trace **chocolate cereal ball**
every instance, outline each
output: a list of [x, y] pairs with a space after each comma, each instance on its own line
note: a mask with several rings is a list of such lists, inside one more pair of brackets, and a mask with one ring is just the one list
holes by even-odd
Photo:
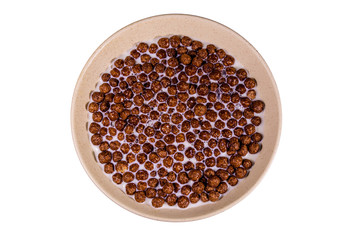
[[134, 197], [137, 202], [141, 203], [145, 202], [146, 198], [145, 192], [143, 191], [138, 191], [140, 192], [135, 192]]
[[214, 188], [218, 186], [219, 185], [221, 180], [220, 179], [219, 177], [214, 175], [215, 176], [211, 176], [208, 180], [208, 182], [207, 182], [210, 187], [214, 187]]
[[238, 183], [238, 179], [236, 177], [232, 176], [230, 176], [227, 181], [230, 186], [234, 186]]
[[210, 191], [208, 197], [209, 195], [209, 200], [212, 202], [214, 202], [218, 200], [219, 200], [220, 196], [220, 193], [216, 191]]
[[152, 200], [152, 206], [156, 208], [159, 208], [163, 206], [164, 202], [165, 202], [163, 198], [159, 197], [154, 197]]
[[247, 172], [247, 170], [241, 167], [237, 168], [236, 168], [235, 172], [235, 176], [238, 178], [244, 178], [246, 176]]
[[191, 180], [195, 182], [198, 181], [200, 181], [198, 180], [202, 177], [202, 173], [201, 171], [197, 169], [193, 169], [192, 171], [191, 169], [188, 175]]
[[253, 101], [251, 105], [251, 109], [256, 113], [260, 113], [264, 110], [265, 106], [264, 102], [260, 100], [255, 100], [257, 101]]
[[112, 177], [113, 182], [117, 184], [121, 184], [123, 180], [122, 179], [122, 175], [119, 173], [115, 173]]
[[200, 194], [204, 191], [205, 187], [204, 183], [200, 182], [195, 182], [192, 186], [192, 191], [195, 193]]
[[242, 166], [247, 170], [251, 168], [253, 164], [251, 161], [252, 160], [246, 159], [244, 159], [242, 163]]
[[169, 206], [173, 206], [176, 205], [177, 201], [177, 196], [174, 194], [169, 194], [168, 196], [167, 194], [166, 201]]
[[189, 200], [186, 196], [182, 196], [178, 198], [177, 203], [180, 208], [184, 208], [188, 207], [190, 201]]
[[208, 202], [209, 200], [209, 199], [208, 195], [204, 192], [200, 194], [200, 200], [203, 202]]
[[133, 195], [136, 191], [136, 185], [133, 183], [128, 183], [126, 186], [126, 193], [129, 195]]
[[228, 189], [228, 185], [224, 182], [220, 183], [216, 189], [217, 192], [221, 194], [222, 194], [226, 193]]

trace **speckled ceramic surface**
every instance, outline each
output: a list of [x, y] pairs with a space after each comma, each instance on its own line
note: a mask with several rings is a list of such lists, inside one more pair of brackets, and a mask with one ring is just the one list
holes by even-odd
[[[195, 16], [173, 14], [150, 17], [128, 25], [111, 36], [95, 51], [83, 68], [74, 91], [71, 113], [71, 119], [73, 139], [78, 156], [86, 172], [99, 189], [117, 204], [130, 211], [139, 215], [157, 220], [170, 221], [190, 221], [208, 217], [228, 209], [246, 196], [256, 185], [263, 176], [274, 156], [279, 141], [281, 128], [281, 108], [279, 96], [275, 81], [267, 65], [258, 52], [243, 38], [237, 33], [225, 26], [211, 20]], [[101, 73], [106, 70], [112, 60], [134, 46], [138, 42], [150, 40], [160, 36], [175, 35], [185, 35], [198, 40], [211, 43], [218, 47], [223, 49], [233, 56], [239, 61], [258, 82], [257, 91], [260, 97], [266, 104], [263, 120], [264, 128], [262, 145], [263, 147], [249, 176], [239, 182], [235, 189], [229, 192], [219, 201], [186, 209], [156, 209], [148, 205], [138, 203], [124, 193], [106, 177], [96, 160], [92, 150], [87, 131], [88, 114], [86, 108], [91, 91], [93, 91]]]

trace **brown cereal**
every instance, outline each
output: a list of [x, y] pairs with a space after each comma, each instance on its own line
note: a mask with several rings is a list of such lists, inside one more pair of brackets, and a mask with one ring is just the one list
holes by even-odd
[[92, 113], [96, 112], [97, 110], [98, 112], [99, 106], [96, 102], [91, 102], [88, 107], [88, 111]]
[[145, 192], [143, 191], [138, 191], [140, 192], [135, 192], [134, 197], [137, 202], [141, 203], [145, 202], [146, 198]]
[[218, 56], [216, 54], [212, 54], [208, 56], [207, 61], [211, 63], [216, 63], [218, 60]]
[[[215, 171], [213, 169], [209, 168], [205, 170], [204, 175], [207, 179], [208, 178], [215, 176]], [[212, 186], [209, 186], [209, 184], [206, 185], [210, 188], [212, 188]], [[206, 191], [206, 188], [205, 189]]]
[[239, 139], [240, 141], [243, 145], [247, 145], [251, 143], [251, 137], [250, 136], [242, 135], [242, 137], [241, 135]]
[[254, 154], [255, 154], [260, 151], [260, 146], [257, 142], [253, 142], [249, 144], [248, 149], [249, 153]]
[[181, 39], [181, 44], [184, 46], [190, 46], [192, 42], [192, 39], [191, 38], [187, 36], [183, 36]]
[[204, 142], [200, 141], [202, 140], [197, 139], [194, 144], [195, 149], [198, 150], [202, 150], [204, 147]]
[[230, 174], [233, 174], [235, 172], [235, 168], [234, 167], [230, 165], [227, 169], [226, 171]]
[[261, 123], [262, 122], [260, 117], [256, 116], [254, 116], [251, 120], [252, 124], [256, 125], [254, 126], [259, 126]]
[[205, 155], [201, 152], [200, 151], [195, 154], [195, 159], [200, 162], [201, 160], [202, 162], [205, 158]]
[[257, 132], [255, 133], [251, 136], [251, 139], [255, 142], [260, 142], [263, 138], [262, 134], [261, 134]]
[[240, 156], [244, 156], [248, 153], [248, 149], [246, 145], [242, 145], [238, 151], [238, 153]]
[[209, 195], [209, 200], [213, 202], [217, 201], [220, 197], [220, 193], [216, 191], [210, 191], [208, 197]]
[[219, 140], [218, 143], [218, 147], [221, 152], [225, 152], [227, 150], [227, 146], [228, 142], [227, 139], [223, 138]]
[[227, 181], [230, 186], [234, 186], [238, 183], [238, 179], [236, 177], [232, 176], [230, 176]]
[[122, 179], [122, 175], [119, 173], [115, 173], [112, 177], [113, 182], [117, 184], [121, 184], [123, 180]]
[[230, 157], [230, 162], [231, 166], [235, 167], [236, 168], [240, 167], [242, 163], [242, 157], [239, 155], [234, 155]]
[[205, 114], [207, 110], [206, 106], [202, 104], [197, 104], [196, 106], [195, 104], [194, 111], [195, 115], [197, 116], [201, 116], [205, 115]]
[[109, 147], [113, 150], [118, 150], [120, 147], [120, 142], [118, 141], [114, 141], [110, 142], [110, 143]]
[[176, 48], [180, 45], [180, 37], [176, 35], [175, 35], [171, 37], [170, 38], [170, 43], [171, 47]]
[[109, 163], [111, 161], [112, 157], [112, 156], [111, 152], [110, 152], [106, 150], [98, 154], [98, 158], [100, 163], [104, 164], [105, 163]]
[[146, 196], [146, 197], [150, 198], [154, 198], [156, 195], [156, 190], [153, 188], [148, 188], [148, 190], [147, 188], [145, 192]]
[[184, 185], [181, 189], [181, 193], [184, 195], [189, 195], [191, 192], [191, 186], [187, 185]]
[[216, 166], [219, 168], [227, 168], [228, 164], [228, 160], [227, 157], [218, 157], [216, 160]]
[[[100, 125], [94, 122], [90, 124], [89, 129], [90, 133], [94, 133], [92, 134], [98, 133], [100, 129]], [[95, 145], [98, 145], [96, 144], [92, 143]]]
[[150, 43], [149, 49], [148, 49], [150, 53], [154, 54], [154, 52], [155, 54], [158, 48], [157, 44], [153, 43], [151, 45]]
[[245, 118], [241, 118], [238, 123], [238, 125], [243, 126], [245, 126], [247, 124], [247, 120]]
[[205, 185], [201, 182], [195, 182], [192, 186], [192, 191], [195, 193], [200, 194], [204, 191], [205, 187]]
[[256, 113], [261, 113], [264, 109], [265, 105], [263, 101], [259, 100], [255, 100], [257, 101], [253, 101], [251, 104], [251, 109]]
[[[125, 172], [123, 175], [123, 181], [127, 183], [132, 182], [134, 179], [134, 174], [130, 172]], [[135, 187], [136, 189], [136, 186]]]
[[165, 200], [169, 206], [174, 206], [177, 202], [177, 196], [174, 194], [169, 194], [166, 198], [166, 200]]
[[172, 183], [168, 183], [169, 182], [165, 183], [165, 184], [162, 189], [163, 189], [163, 191], [167, 194], [171, 194], [174, 190], [174, 185]]
[[184, 159], [184, 155], [182, 153], [178, 152], [174, 154], [174, 159], [178, 161], [183, 161]]
[[253, 89], [256, 85], [256, 80], [253, 78], [247, 78], [244, 82], [245, 87], [249, 89]]
[[209, 75], [209, 78], [213, 80], [219, 80], [221, 76], [221, 72], [217, 70], [213, 70]]
[[193, 50], [197, 50], [203, 48], [203, 43], [199, 41], [194, 40], [191, 44], [192, 51]]
[[176, 146], [172, 145], [167, 145], [166, 147], [166, 151], [167, 151], [169, 155], [173, 155], [176, 151]]
[[251, 168], [253, 164], [250, 160], [246, 159], [244, 159], [242, 163], [242, 166], [247, 170]]
[[150, 178], [147, 183], [149, 186], [150, 187], [155, 188], [159, 183], [158, 179], [154, 178]]
[[93, 121], [97, 122], [101, 122], [101, 121], [103, 118], [103, 116], [101, 112], [97, 112], [93, 113], [92, 117]]
[[206, 202], [209, 201], [208, 195], [207, 194], [203, 192], [202, 194], [201, 192], [200, 199], [202, 202]]
[[152, 151], [149, 155], [149, 160], [154, 163], [158, 163], [160, 160], [160, 158], [157, 153], [153, 152]]
[[123, 156], [121, 152], [117, 151], [116, 150], [113, 154], [113, 160], [114, 162], [118, 162], [118, 161], [122, 160]]
[[[178, 104], [176, 108], [177, 111], [181, 113], [184, 113], [186, 109], [186, 105], [183, 103], [178, 103]], [[189, 119], [193, 118], [194, 114], [192, 111], [188, 111], [185, 113], [185, 117], [188, 119]]]
[[222, 194], [226, 193], [228, 189], [228, 185], [224, 182], [223, 182], [221, 183], [220, 183], [218, 187], [216, 189], [217, 192], [221, 194]]
[[[228, 185], [235, 186], [240, 178], [245, 178], [253, 164], [252, 160], [242, 159], [247, 153], [254, 154], [261, 150], [262, 133], [257, 133], [255, 127], [261, 124], [261, 117], [255, 115], [264, 111], [265, 105], [263, 101], [256, 99], [256, 79], [249, 77], [246, 69], [237, 69], [232, 66], [236, 60], [224, 51], [210, 44], [204, 48], [203, 43], [185, 36], [174, 36], [159, 38], [158, 44], [141, 42], [125, 58], [114, 61], [110, 73], [102, 73], [98, 91], [93, 92], [87, 108], [92, 119], [88, 127], [91, 142], [101, 151], [96, 158], [104, 165], [104, 172], [108, 174], [116, 173], [111, 177], [116, 184], [126, 183], [126, 193], [133, 195], [135, 200], [140, 203], [145, 202], [146, 198], [152, 198], [153, 207], [161, 207], [166, 201], [170, 207], [176, 204], [183, 208], [188, 207], [189, 203], [215, 201], [228, 191]], [[137, 184], [130, 183], [136, 178]], [[180, 191], [182, 196], [175, 196]], [[189, 181], [193, 186], [186, 185]], [[185, 147], [187, 143], [192, 146]]]
[[[111, 77], [110, 74], [106, 73], [102, 74], [101, 77], [102, 81], [106, 82], [109, 81], [110, 77]], [[118, 67], [118, 66], [115, 67], [121, 68], [123, 66]]]
[[172, 171], [168, 173], [167, 176], [166, 175], [168, 181], [172, 182], [176, 180], [176, 173]]
[[160, 38], [158, 41], [158, 45], [162, 48], [168, 48], [170, 44], [169, 38]]
[[221, 181], [219, 177], [215, 175], [210, 177], [209, 176], [208, 182], [207, 182], [210, 187], [217, 187], [220, 183]]
[[177, 199], [177, 203], [180, 208], [184, 208], [188, 207], [189, 203], [189, 199], [185, 196], [181, 196]]
[[187, 65], [191, 63], [192, 59], [191, 58], [188, 54], [182, 54], [179, 59], [179, 61], [183, 64]]
[[101, 136], [105, 136], [107, 133], [107, 128], [103, 127], [101, 128], [100, 128], [99, 132]]
[[178, 175], [177, 179], [179, 183], [184, 184], [185, 184], [190, 181], [189, 180], [188, 176], [186, 172], [180, 172]]
[[164, 202], [165, 202], [163, 198], [159, 197], [154, 197], [152, 200], [152, 206], [156, 208], [159, 208], [163, 206]]
[[251, 134], [255, 133], [255, 126], [251, 124], [249, 124], [245, 126], [244, 129], [246, 134], [249, 135], [253, 135]]
[[116, 166], [116, 171], [121, 173], [125, 173], [128, 169], [128, 163], [125, 161], [121, 161], [117, 163]]
[[114, 165], [111, 163], [106, 163], [104, 166], [104, 172], [108, 174], [110, 174], [114, 172]]
[[154, 164], [152, 162], [148, 161], [146, 161], [144, 165], [145, 169], [150, 171], [154, 169]]
[[223, 181], [227, 180], [229, 177], [229, 175], [228, 171], [227, 171], [223, 169], [218, 169], [215, 173], [216, 177], [217, 176]]
[[225, 105], [219, 102], [216, 102], [214, 105], [215, 110], [220, 110], [225, 108]]
[[126, 193], [129, 195], [133, 195], [136, 191], [136, 185], [133, 183], [130, 183], [126, 184]]
[[147, 187], [147, 183], [145, 182], [139, 181], [137, 184], [137, 189], [140, 191], [145, 191]]
[[240, 179], [245, 177], [247, 173], [247, 170], [241, 167], [237, 168], [236, 168], [235, 172], [235, 176], [238, 178], [240, 178]]
[[217, 144], [217, 141], [216, 140], [212, 138], [212, 139], [209, 140], [208, 145], [210, 148], [215, 148]]
[[196, 163], [196, 169], [202, 171], [205, 169], [205, 164], [204, 164], [200, 162]]
[[[140, 53], [136, 50], [135, 49], [131, 51], [130, 54], [132, 57], [136, 59], [140, 57]], [[115, 66], [115, 63], [114, 64]]]
[[190, 171], [188, 175], [191, 180], [197, 182], [195, 181], [199, 181], [200, 177], [201, 179], [202, 173], [201, 171], [197, 169], [194, 169]]
[[185, 149], [185, 145], [183, 144], [179, 144], [178, 146], [178, 150], [181, 151], [183, 151]]
[[243, 114], [246, 119], [252, 119], [250, 118], [254, 117], [254, 112], [249, 108], [248, 108], [244, 110]]
[[178, 173], [183, 169], [183, 165], [180, 163], [174, 163], [173, 166], [173, 171], [177, 173]]
[[207, 167], [211, 167], [215, 166], [215, 158], [211, 157], [209, 159], [208, 157], [205, 161], [205, 163]]
[[190, 121], [183, 121], [181, 125], [181, 131], [184, 132], [188, 132], [190, 130], [191, 126]]
[[200, 199], [200, 198], [199, 194], [193, 193], [191, 193], [189, 197], [190, 202], [194, 204], [198, 202]]
[[247, 92], [247, 97], [252, 100], [256, 98], [256, 91], [252, 89]]

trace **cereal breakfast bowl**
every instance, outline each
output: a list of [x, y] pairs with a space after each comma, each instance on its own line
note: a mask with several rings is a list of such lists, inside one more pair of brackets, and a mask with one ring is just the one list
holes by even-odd
[[267, 169], [275, 153], [279, 141], [281, 125], [281, 109], [278, 91], [270, 70], [258, 52], [242, 37], [230, 29], [216, 22], [196, 16], [171, 14], [152, 17], [131, 24], [115, 33], [102, 44], [89, 59], [81, 73], [74, 91], [71, 114], [72, 133], [76, 150], [83, 166], [91, 179], [110, 199], [131, 212], [154, 219], [168, 221], [188, 221], [208, 217], [231, 207], [245, 197], [257, 184]]

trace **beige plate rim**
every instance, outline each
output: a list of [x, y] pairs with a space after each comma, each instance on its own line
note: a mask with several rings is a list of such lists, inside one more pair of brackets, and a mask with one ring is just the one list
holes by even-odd
[[[231, 29], [213, 20], [197, 16], [185, 14], [163, 14], [139, 20], [120, 29], [103, 42], [90, 57], [81, 72], [75, 87], [71, 107], [71, 127], [74, 146], [81, 163], [89, 177], [104, 194], [120, 206], [138, 215], [157, 220], [166, 221], [192, 221], [212, 216], [232, 207], [249, 194], [261, 180], [269, 167], [276, 153], [280, 138], [281, 132], [282, 118], [280, 98], [276, 84], [272, 74], [265, 61], [253, 46], [240, 35]], [[89, 98], [89, 94], [94, 87], [100, 73], [105, 70], [110, 61], [124, 52], [137, 42], [151, 39], [152, 38], [143, 39], [144, 36], [155, 36], [174, 34], [169, 31], [169, 21], [178, 34], [183, 35], [187, 34], [191, 37], [202, 36], [199, 40], [208, 39], [216, 45], [224, 48], [242, 63], [258, 81], [258, 90], [266, 104], [264, 126], [263, 150], [259, 153], [261, 162], [255, 164], [254, 169], [242, 184], [237, 184], [243, 186], [234, 189], [218, 202], [204, 205], [199, 207], [182, 210], [164, 209], [157, 209], [137, 203], [128, 197], [106, 178], [95, 161], [87, 135], [85, 125], [87, 121], [85, 105]], [[191, 23], [191, 27], [185, 27], [180, 21]], [[119, 47], [114, 43], [123, 43], [123, 48]], [[110, 50], [117, 53], [111, 58]]]

